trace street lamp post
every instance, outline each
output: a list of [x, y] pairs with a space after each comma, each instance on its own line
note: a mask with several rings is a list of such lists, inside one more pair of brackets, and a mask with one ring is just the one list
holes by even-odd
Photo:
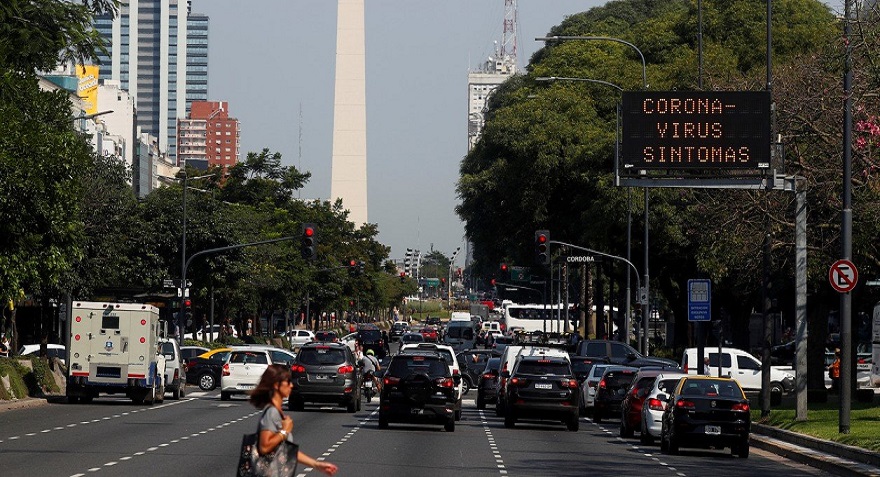
[[452, 296], [453, 298], [452, 289], [452, 272], [454, 264], [456, 257], [460, 250], [460, 246], [457, 247], [452, 255], [450, 262], [449, 269], [447, 287], [448, 285], [448, 299], [450, 311], [452, 308]]
[[[640, 291], [641, 299], [643, 310], [640, 346], [640, 351], [647, 355], [649, 351], [647, 334], [649, 315], [650, 317], [650, 301], [646, 299], [649, 295], [649, 207], [649, 190], [646, 186], [644, 189], [644, 200], [645, 204], [644, 217], [644, 257], [645, 261], [644, 268], [644, 289]], [[634, 50], [639, 56], [642, 66], [642, 71], [643, 89], [647, 91], [648, 87], [646, 72], [646, 64], [644, 55], [638, 47], [627, 41], [618, 38], [599, 36], [554, 36], [550, 37], [541, 37], [534, 39], [537, 41], [568, 41], [572, 40], [579, 41], [607, 41], [619, 43], [627, 46]], [[600, 83], [608, 83], [597, 80], [588, 80], [591, 82]], [[627, 245], [628, 251], [631, 245], [628, 241]], [[629, 316], [626, 317], [628, 322]]]

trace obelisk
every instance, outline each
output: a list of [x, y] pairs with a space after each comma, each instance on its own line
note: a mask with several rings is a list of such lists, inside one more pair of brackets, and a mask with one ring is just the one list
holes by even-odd
[[343, 208], [351, 211], [348, 219], [358, 227], [366, 223], [368, 219], [367, 194], [365, 68], [365, 35], [364, 0], [338, 0], [333, 140], [331, 172], [331, 200], [342, 199]]

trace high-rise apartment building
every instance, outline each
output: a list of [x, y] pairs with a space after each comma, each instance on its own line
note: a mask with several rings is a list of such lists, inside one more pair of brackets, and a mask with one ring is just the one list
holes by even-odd
[[189, 118], [179, 120], [177, 146], [179, 163], [204, 170], [209, 167], [216, 166], [227, 168], [236, 164], [239, 153], [239, 124], [238, 120], [229, 116], [228, 103], [220, 101], [193, 101]]
[[208, 101], [208, 28], [209, 20], [207, 15], [196, 13], [189, 13], [187, 21], [187, 34], [186, 85], [186, 110], [188, 114], [191, 110], [191, 104], [195, 101]]
[[[118, 15], [114, 18], [108, 15], [100, 16], [95, 19], [95, 27], [104, 39], [109, 55], [100, 57], [100, 77], [117, 81], [134, 99], [137, 112], [137, 124], [142, 131], [158, 138], [160, 151], [164, 151], [172, 162], [176, 159], [177, 118], [186, 118], [186, 94], [188, 86], [188, 18], [190, 14], [190, 1], [176, 0], [121, 0]], [[207, 17], [199, 16], [198, 25], [207, 25]], [[206, 46], [195, 49], [199, 51], [206, 51]], [[204, 92], [206, 97], [207, 89], [205, 84]]]
[[515, 59], [503, 57], [497, 59], [491, 58], [482, 65], [480, 69], [468, 74], [468, 152], [474, 148], [484, 126], [488, 100], [493, 91], [516, 72]]

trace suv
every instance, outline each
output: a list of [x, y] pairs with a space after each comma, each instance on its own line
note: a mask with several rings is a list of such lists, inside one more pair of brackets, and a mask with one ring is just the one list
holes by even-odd
[[505, 397], [506, 407], [504, 426], [511, 429], [519, 418], [530, 418], [560, 420], [565, 423], [569, 431], [577, 431], [579, 427], [578, 402], [579, 398], [577, 381], [574, 376], [567, 356], [534, 354], [536, 355], [521, 356], [511, 372], [504, 371], [502, 375], [507, 381]]
[[396, 339], [400, 339], [402, 335], [409, 331], [410, 328], [408, 323], [400, 321], [393, 323], [389, 333], [389, 338], [392, 342]]
[[303, 411], [305, 402], [336, 403], [346, 408], [347, 412], [353, 413], [360, 409], [361, 375], [353, 353], [346, 345], [339, 343], [307, 343], [301, 347], [291, 368], [293, 374], [292, 389], [287, 406], [294, 411]]
[[636, 367], [649, 366], [672, 367], [678, 367], [677, 362], [663, 358], [644, 356], [627, 344], [622, 342], [607, 340], [582, 340], [577, 347], [577, 355], [586, 357], [604, 359], [606, 363]]
[[440, 357], [446, 361], [452, 376], [456, 378], [454, 389], [455, 405], [455, 420], [460, 420], [462, 411], [462, 396], [464, 393], [464, 379], [461, 379], [461, 369], [452, 348], [446, 345], [431, 343], [419, 343], [417, 344], [409, 344], [403, 345], [400, 349], [401, 352], [410, 350], [429, 351], [436, 352]]
[[173, 339], [160, 339], [162, 353], [165, 358], [165, 390], [172, 393], [172, 398], [176, 400], [185, 397], [185, 387], [187, 382], [186, 371], [186, 364], [183, 360], [177, 340]]
[[278, 348], [263, 346], [243, 346], [233, 348], [222, 368], [221, 382], [221, 392], [220, 396], [222, 401], [229, 400], [232, 394], [246, 394], [255, 387], [264, 372], [270, 364], [280, 364], [291, 365], [296, 356], [289, 351]]
[[455, 407], [458, 400], [455, 396], [455, 385], [461, 380], [460, 376], [453, 377], [445, 360], [435, 351], [405, 351], [393, 356], [383, 379], [383, 386], [381, 391], [378, 424], [380, 429], [388, 428], [389, 422], [417, 423], [424, 422], [442, 423], [446, 432], [453, 432], [455, 428]]
[[383, 358], [386, 354], [384, 343], [380, 330], [374, 325], [362, 325], [358, 328], [357, 335], [357, 340], [361, 345], [364, 352], [371, 349], [374, 351], [377, 358]]

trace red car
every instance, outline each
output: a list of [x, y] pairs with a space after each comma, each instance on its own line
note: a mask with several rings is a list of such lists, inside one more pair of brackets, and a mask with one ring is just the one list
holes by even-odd
[[[664, 372], [663, 368], [646, 367], [639, 370], [633, 379], [631, 386], [629, 386], [626, 396], [621, 404], [621, 420], [619, 433], [621, 437], [632, 437], [634, 431], [641, 431], [642, 408], [644, 401], [654, 384], [655, 378]], [[672, 369], [666, 369], [667, 373]]]
[[428, 326], [421, 329], [420, 332], [424, 338], [426, 342], [438, 342], [438, 334], [436, 329], [432, 327]]

